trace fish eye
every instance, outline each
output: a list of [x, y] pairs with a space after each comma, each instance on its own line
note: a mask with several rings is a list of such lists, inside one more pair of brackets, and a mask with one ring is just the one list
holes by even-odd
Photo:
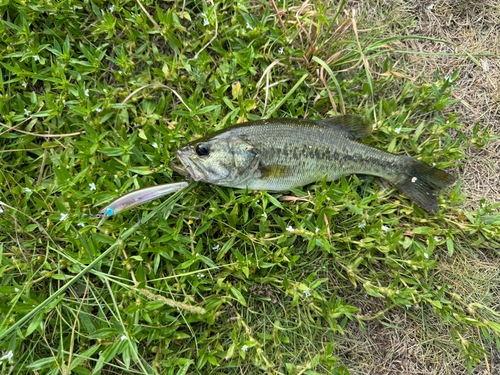
[[205, 156], [209, 154], [209, 150], [207, 146], [203, 144], [198, 144], [195, 149], [196, 152], [198, 156]]

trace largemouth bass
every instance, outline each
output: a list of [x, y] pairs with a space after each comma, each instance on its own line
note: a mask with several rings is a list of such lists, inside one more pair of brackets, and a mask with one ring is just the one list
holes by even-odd
[[374, 175], [387, 180], [405, 195], [427, 211], [438, 211], [437, 192], [453, 184], [457, 180], [448, 173], [406, 155], [394, 155], [360, 143], [354, 139], [367, 137], [371, 132], [371, 127], [361, 115], [345, 115], [317, 121], [281, 118], [253, 121], [229, 127], [192, 142], [176, 151], [175, 155], [181, 164], [174, 160], [169, 163], [170, 168], [197, 181], [202, 181], [218, 185], [236, 188], [246, 188], [254, 190], [283, 191], [315, 182], [328, 175], [328, 181], [337, 180], [343, 175], [360, 174]]

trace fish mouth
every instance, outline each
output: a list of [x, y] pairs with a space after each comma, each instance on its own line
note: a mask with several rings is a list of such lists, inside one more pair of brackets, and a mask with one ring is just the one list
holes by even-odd
[[190, 173], [185, 167], [178, 163], [178, 161], [174, 159], [175, 160], [171, 160], [168, 165], [170, 169], [171, 169], [176, 172], [187, 177], [190, 177], [191, 174]]
[[198, 166], [188, 157], [180, 151], [176, 151], [175, 155], [180, 162], [181, 166], [176, 160], [171, 160], [169, 163], [169, 167], [173, 170], [183, 175], [191, 178], [196, 181], [202, 180], [205, 176], [205, 175], [199, 166]]

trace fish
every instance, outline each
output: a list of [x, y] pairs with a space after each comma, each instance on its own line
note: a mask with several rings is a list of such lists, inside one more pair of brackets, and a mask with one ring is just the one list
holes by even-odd
[[187, 187], [189, 183], [185, 182], [170, 183], [153, 186], [136, 190], [121, 196], [100, 210], [97, 216], [101, 218], [101, 219], [97, 227], [98, 229], [109, 217], [130, 209], [138, 205], [143, 204], [172, 193]]
[[385, 179], [403, 194], [425, 210], [435, 213], [438, 209], [437, 193], [456, 182], [456, 178], [450, 174], [407, 155], [399, 155], [386, 152], [361, 143], [358, 139], [368, 137], [372, 131], [372, 126], [362, 115], [349, 114], [320, 120], [284, 118], [265, 119], [238, 124], [215, 132], [192, 142], [176, 150], [168, 166], [173, 170], [196, 181], [201, 181], [221, 186], [244, 189], [280, 192], [317, 182], [327, 176], [329, 182], [354, 174], [372, 175]]

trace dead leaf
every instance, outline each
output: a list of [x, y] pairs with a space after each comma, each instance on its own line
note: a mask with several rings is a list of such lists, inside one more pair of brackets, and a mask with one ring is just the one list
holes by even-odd
[[330, 244], [331, 242], [331, 234], [329, 226], [329, 223], [325, 212], [324, 215], [325, 222], [327, 226], [327, 231], [329, 239]]
[[388, 76], [392, 75], [396, 77], [401, 78], [407, 79], [412, 81], [413, 80], [409, 77], [397, 72], [393, 71], [389, 71], [379, 75], [384, 76]]

